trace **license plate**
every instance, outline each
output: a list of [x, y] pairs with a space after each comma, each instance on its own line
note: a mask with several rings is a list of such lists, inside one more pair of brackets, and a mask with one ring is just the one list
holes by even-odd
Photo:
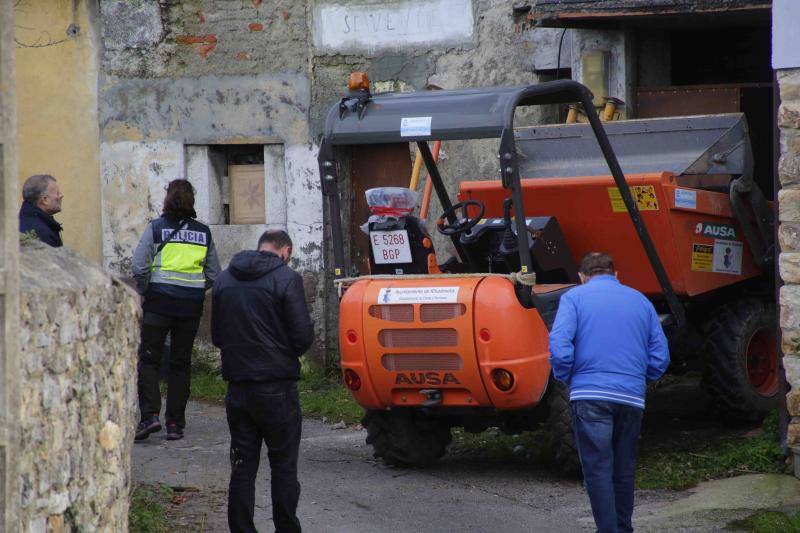
[[412, 263], [408, 232], [405, 230], [395, 230], [393, 231], [371, 232], [370, 237], [373, 254], [376, 264]]

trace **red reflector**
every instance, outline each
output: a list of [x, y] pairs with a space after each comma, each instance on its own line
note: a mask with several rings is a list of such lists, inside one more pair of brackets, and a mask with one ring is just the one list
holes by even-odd
[[504, 369], [494, 369], [491, 374], [492, 379], [495, 385], [500, 391], [507, 392], [513, 387], [514, 383], [514, 378], [512, 373]]
[[347, 339], [349, 343], [354, 344], [357, 342], [358, 338], [354, 330], [348, 330], [347, 335]]
[[479, 336], [481, 341], [485, 342], [489, 342], [491, 338], [491, 335], [489, 330], [485, 328], [480, 330]]
[[348, 389], [355, 391], [359, 390], [361, 386], [361, 380], [356, 372], [350, 369], [346, 369], [344, 372], [344, 382]]

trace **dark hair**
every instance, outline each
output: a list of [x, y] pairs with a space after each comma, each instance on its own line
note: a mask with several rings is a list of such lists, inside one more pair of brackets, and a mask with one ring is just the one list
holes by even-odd
[[189, 218], [196, 218], [196, 212], [194, 208], [194, 188], [188, 180], [181, 179], [177, 179], [170, 182], [167, 188], [167, 193], [164, 201], [164, 205], [162, 215], [167, 218], [177, 220], [183, 220]]
[[582, 258], [579, 271], [582, 274], [586, 276], [591, 276], [603, 274], [614, 275], [615, 269], [612, 257], [608, 253], [589, 252]]
[[43, 195], [47, 189], [49, 182], [51, 181], [55, 182], [56, 180], [53, 176], [46, 174], [39, 174], [37, 175], [33, 175], [27, 178], [23, 185], [22, 192], [23, 200], [33, 205], [36, 205], [38, 201]]
[[282, 230], [267, 230], [259, 237], [258, 246], [259, 249], [263, 243], [269, 243], [278, 250], [287, 246], [291, 248], [294, 246], [288, 233]]

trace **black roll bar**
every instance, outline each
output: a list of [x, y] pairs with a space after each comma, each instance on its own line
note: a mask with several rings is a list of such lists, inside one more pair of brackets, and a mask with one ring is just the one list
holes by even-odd
[[[319, 159], [323, 193], [329, 200], [336, 277], [342, 277], [346, 273], [332, 139], [338, 144], [361, 144], [395, 142], [417, 142], [425, 161], [427, 144], [420, 142], [438, 138], [445, 139], [500, 138], [499, 154], [503, 187], [510, 190], [513, 202], [521, 266], [524, 273], [533, 271], [533, 262], [527, 242], [527, 231], [521, 181], [513, 127], [515, 109], [522, 106], [571, 103], [582, 103], [591, 127], [664, 295], [667, 304], [678, 327], [685, 327], [685, 312], [675, 293], [634, 200], [601, 122], [593, 106], [591, 93], [584, 85], [572, 80], [557, 80], [532, 86], [479, 89], [456, 91], [432, 91], [382, 97], [374, 97], [375, 101], [381, 99], [382, 106], [364, 105], [364, 113], [342, 113], [339, 103], [329, 112], [326, 124], [326, 134], [320, 150]], [[431, 131], [407, 135], [395, 123], [401, 115], [414, 116], [416, 98], [423, 102], [431, 125]], [[425, 163], [431, 176], [439, 174], [432, 157]], [[458, 114], [459, 105], [473, 106], [464, 110], [470, 113]], [[531, 289], [530, 297], [534, 306], [538, 303], [535, 293]], [[458, 123], [462, 116], [468, 125], [460, 129]], [[440, 200], [448, 194], [437, 189]], [[498, 114], [498, 105], [504, 106]], [[444, 190], [440, 175], [438, 181]]]
[[[515, 212], [524, 214], [519, 168], [513, 129], [514, 112], [520, 106], [578, 102], [582, 104], [604, 157], [627, 209], [629, 215], [661, 287], [667, 304], [678, 328], [682, 329], [685, 325], [685, 312], [675, 293], [638, 209], [610, 143], [592, 102], [592, 94], [584, 85], [572, 80], [558, 80], [552, 82], [526, 87], [509, 100], [505, 112], [505, 126], [501, 135], [500, 151], [501, 171], [504, 188], [511, 189]], [[523, 215], [515, 217], [521, 264], [531, 270], [532, 262], [530, 250], [527, 245], [526, 228]]]
[[323, 194], [328, 200], [329, 213], [332, 235], [334, 259], [334, 278], [344, 278], [349, 272], [349, 261], [345, 260], [341, 218], [341, 214], [338, 187], [338, 179], [332, 144], [327, 138], [323, 138], [318, 157]]

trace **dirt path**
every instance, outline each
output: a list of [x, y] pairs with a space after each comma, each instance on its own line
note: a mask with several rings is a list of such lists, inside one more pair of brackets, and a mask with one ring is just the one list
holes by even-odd
[[[298, 514], [306, 532], [474, 531], [544, 531], [551, 532], [592, 531], [593, 527], [588, 501], [579, 483], [562, 477], [541, 465], [505, 465], [481, 458], [449, 455], [431, 469], [407, 470], [388, 468], [373, 459], [363, 431], [351, 428], [337, 429], [318, 420], [306, 419], [300, 457], [300, 479], [303, 490]], [[171, 507], [169, 521], [175, 531], [227, 532], [226, 511], [229, 436], [223, 408], [191, 402], [187, 414], [189, 425], [184, 441], [168, 442], [161, 433], [135, 446], [133, 476], [135, 483], [163, 483], [176, 488], [177, 505]], [[699, 492], [638, 491], [635, 523], [638, 531], [721, 531], [728, 522], [750, 513], [745, 502], [742, 509], [731, 509], [719, 495], [725, 486], [714, 486], [716, 502], [705, 503], [702, 487]], [[260, 531], [272, 531], [271, 512], [266, 492], [268, 485], [267, 459], [264, 454], [259, 474], [256, 524]], [[765, 501], [757, 507], [774, 506]], [[775, 506], [788, 504], [781, 499]]]

